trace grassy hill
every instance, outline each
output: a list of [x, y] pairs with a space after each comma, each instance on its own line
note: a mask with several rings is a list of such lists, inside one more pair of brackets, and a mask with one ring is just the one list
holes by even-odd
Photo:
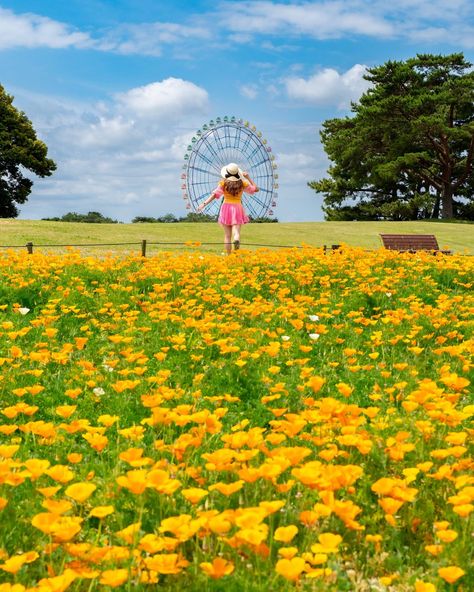
[[[202, 248], [208, 250], [221, 250], [223, 234], [217, 223], [137, 224], [91, 224], [4, 219], [0, 219], [0, 249], [10, 246], [24, 246], [28, 241], [38, 247], [42, 245], [79, 245], [89, 243], [106, 243], [110, 245], [108, 250], [118, 251], [139, 251], [141, 239], [145, 239], [150, 243], [179, 243], [166, 245], [149, 245], [147, 252], [159, 249], [171, 249], [178, 248], [188, 241], [197, 241], [202, 243]], [[375, 249], [381, 246], [379, 233], [390, 233], [435, 234], [441, 248], [449, 248], [456, 252], [465, 252], [474, 255], [474, 224], [433, 222], [307, 222], [293, 223], [249, 224], [242, 229], [242, 246], [254, 249], [256, 245], [277, 246], [298, 246], [305, 244], [316, 246], [339, 244]], [[93, 247], [93, 251], [103, 252], [105, 247]], [[137, 243], [122, 246], [113, 243]]]

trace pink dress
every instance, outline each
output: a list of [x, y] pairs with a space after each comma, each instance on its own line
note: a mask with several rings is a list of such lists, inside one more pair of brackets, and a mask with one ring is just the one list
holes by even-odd
[[244, 184], [243, 190], [239, 194], [235, 196], [228, 193], [224, 190], [224, 181], [220, 181], [219, 186], [212, 192], [215, 196], [220, 197], [224, 196], [224, 201], [221, 207], [219, 215], [218, 222], [224, 225], [239, 225], [248, 223], [249, 219], [242, 205], [242, 196], [243, 192], [250, 194], [254, 194], [257, 188], [253, 185], [246, 181], [243, 182]]

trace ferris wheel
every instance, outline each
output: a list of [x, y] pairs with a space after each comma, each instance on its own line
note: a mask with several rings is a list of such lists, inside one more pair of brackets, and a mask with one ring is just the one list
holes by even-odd
[[[242, 170], [247, 171], [259, 188], [259, 192], [250, 196], [244, 193], [241, 201], [251, 219], [273, 217], [276, 204], [278, 184], [277, 164], [271, 148], [256, 127], [244, 120], [226, 116], [222, 118], [219, 117], [202, 126], [195, 134], [187, 148], [184, 158], [181, 187], [187, 210], [197, 211], [199, 204], [212, 193], [221, 178], [221, 168], [231, 162], [237, 163]], [[205, 210], [206, 214], [218, 216], [220, 200], [213, 200]]]

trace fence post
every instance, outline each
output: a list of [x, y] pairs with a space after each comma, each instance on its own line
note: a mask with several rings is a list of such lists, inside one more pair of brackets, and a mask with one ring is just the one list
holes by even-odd
[[26, 242], [26, 246], [28, 254], [32, 254], [33, 252], [33, 244], [32, 242], [28, 242], [27, 244]]
[[147, 243], [146, 239], [143, 239], [141, 242], [141, 253], [142, 257], [146, 257], [146, 249]]

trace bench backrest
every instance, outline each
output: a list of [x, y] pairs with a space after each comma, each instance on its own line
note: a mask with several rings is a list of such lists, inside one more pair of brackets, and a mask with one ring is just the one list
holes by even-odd
[[404, 251], [405, 250], [439, 250], [438, 242], [434, 235], [421, 235], [399, 234], [380, 234], [384, 247], [388, 249]]

